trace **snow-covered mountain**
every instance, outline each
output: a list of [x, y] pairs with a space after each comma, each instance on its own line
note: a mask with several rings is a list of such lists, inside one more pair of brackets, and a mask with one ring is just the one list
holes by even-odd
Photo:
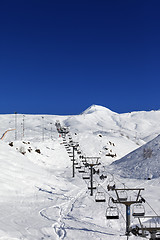
[[[14, 114], [0, 115], [0, 131], [2, 138], [0, 142], [0, 160], [1, 164], [0, 179], [0, 239], [7, 240], [38, 240], [55, 239], [75, 240], [92, 239], [121, 240], [126, 239], [125, 232], [125, 210], [123, 206], [118, 206], [121, 213], [119, 220], [107, 220], [105, 215], [109, 199], [114, 193], [108, 192], [107, 187], [108, 183], [114, 182], [121, 187], [125, 185], [131, 187], [140, 186], [145, 187], [144, 196], [148, 203], [153, 205], [154, 211], [160, 213], [159, 204], [156, 203], [160, 201], [159, 190], [159, 186], [160, 178], [155, 174], [157, 169], [159, 160], [158, 156], [160, 124], [159, 123], [160, 111], [140, 112], [136, 112], [120, 114], [114, 112], [102, 106], [93, 105], [79, 115], [71, 116], [41, 115]], [[97, 189], [91, 197], [88, 188], [88, 180], [83, 180], [81, 172], [80, 174], [76, 168], [75, 178], [72, 177], [72, 163], [69, 151], [65, 147], [61, 134], [58, 134], [55, 124], [58, 119], [61, 125], [69, 128], [69, 134], [65, 137], [68, 143], [70, 138], [79, 143], [80, 149], [84, 156], [96, 157], [100, 157], [101, 164], [96, 170], [108, 177], [104, 179], [100, 179], [100, 175], [95, 174], [94, 179]], [[122, 174], [125, 178], [119, 176], [119, 169], [125, 172], [123, 162], [138, 166], [133, 174], [134, 170], [126, 170], [126, 175]], [[102, 203], [95, 202], [95, 196], [99, 189], [105, 194], [106, 202]], [[142, 179], [132, 179], [137, 178], [136, 171], [141, 168], [137, 161], [141, 162], [142, 170], [146, 169]], [[152, 166], [156, 171], [152, 174], [155, 179], [148, 181], [143, 178], [148, 178]], [[115, 161], [114, 172], [113, 176], [109, 170], [109, 165]], [[153, 210], [146, 205], [146, 214], [153, 215]], [[131, 217], [131, 225], [137, 224], [137, 220]], [[77, 163], [82, 163], [77, 153], [75, 156]], [[140, 237], [131, 236], [131, 240], [141, 239]], [[129, 153], [133, 151], [133, 155], [124, 156]], [[120, 163], [120, 167], [118, 170], [118, 163], [118, 159]], [[153, 160], [157, 164], [150, 164]], [[153, 140], [148, 143], [148, 140]]]

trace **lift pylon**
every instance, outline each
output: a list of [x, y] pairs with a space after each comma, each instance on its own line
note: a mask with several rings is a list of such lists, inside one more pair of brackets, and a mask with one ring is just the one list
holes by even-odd
[[[126, 207], [126, 235], [129, 235], [131, 230], [130, 227], [130, 206], [133, 204], [142, 203], [142, 198], [140, 196], [140, 192], [145, 189], [143, 188], [115, 188], [114, 190], [116, 194], [117, 198], [116, 200], [114, 199], [113, 198], [113, 203], [120, 204], [124, 204]], [[137, 196], [135, 200], [128, 200], [127, 196], [127, 192], [130, 191], [138, 191]]]
[[89, 167], [90, 171], [90, 180], [89, 184], [90, 184], [88, 188], [91, 192], [90, 193], [91, 196], [93, 196], [93, 190], [97, 188], [94, 186], [93, 185], [93, 168], [96, 166], [100, 165], [99, 159], [101, 158], [99, 157], [83, 157], [85, 160], [85, 166], [88, 167]]
[[73, 143], [69, 144], [70, 148], [71, 146], [73, 150], [72, 161], [72, 177], [75, 177], [75, 151], [79, 145], [79, 144], [75, 142], [71, 142]]

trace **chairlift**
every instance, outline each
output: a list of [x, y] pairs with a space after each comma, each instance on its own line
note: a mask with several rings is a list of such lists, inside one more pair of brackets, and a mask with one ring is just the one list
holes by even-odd
[[69, 150], [68, 152], [67, 150], [68, 154], [72, 154], [72, 151]]
[[120, 190], [118, 193], [118, 199], [121, 203], [121, 201], [126, 201], [128, 197], [127, 194], [128, 193], [124, 190]]
[[108, 183], [107, 187], [108, 191], [112, 190], [112, 192], [115, 188], [116, 187], [113, 174], [109, 173], [107, 173], [107, 177]]
[[145, 210], [144, 206], [140, 203], [138, 203], [133, 206], [133, 211], [132, 216], [136, 216], [137, 217], [146, 215], [145, 214]]
[[118, 210], [116, 206], [109, 206], [106, 210], [106, 218], [111, 220], [114, 219], [119, 219], [119, 214]]
[[82, 159], [82, 162], [85, 163], [86, 163], [86, 159]]
[[83, 168], [82, 167], [82, 164], [80, 160], [79, 164], [74, 168], [79, 169]]
[[90, 178], [90, 176], [87, 172], [86, 174], [84, 173], [82, 177], [84, 180], [89, 180]]
[[103, 180], [107, 178], [107, 176], [102, 174], [99, 176], [100, 180]]
[[115, 182], [111, 182], [113, 183], [107, 185], [107, 189], [108, 191], [112, 190], [112, 192], [115, 188], [116, 187]]
[[95, 201], [98, 202], [106, 202], [106, 200], [104, 192], [97, 191], [96, 195], [95, 196]]
[[83, 172], [82, 178], [85, 180], [89, 180], [90, 179], [90, 175], [89, 172], [85, 172], [84, 174]]
[[74, 168], [79, 169], [81, 169], [81, 167], [82, 166], [78, 165]]
[[95, 174], [99, 175], [99, 169], [93, 168], [93, 174]]
[[85, 167], [81, 167], [78, 171], [80, 173], [85, 173]]

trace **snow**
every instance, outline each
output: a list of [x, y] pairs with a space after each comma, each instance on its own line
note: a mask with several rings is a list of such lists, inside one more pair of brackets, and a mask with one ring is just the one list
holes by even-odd
[[[160, 179], [159, 144], [160, 137], [158, 136], [160, 128], [159, 123], [160, 111], [138, 112], [119, 114], [101, 106], [93, 105], [80, 115], [71, 116], [39, 115], [10, 114], [0, 115], [0, 132], [2, 136], [5, 131], [9, 129], [15, 129], [15, 117], [17, 117], [17, 129], [12, 131], [8, 131], [4, 137], [0, 142], [0, 160], [1, 164], [0, 179], [0, 240], [39, 240], [50, 239], [81, 240], [85, 239], [108, 240], [121, 240], [126, 239], [125, 232], [125, 208], [120, 203], [118, 207], [121, 213], [119, 220], [107, 220], [105, 215], [108, 204], [109, 197], [115, 197], [114, 191], [108, 192], [107, 187], [108, 183], [114, 182], [119, 187], [127, 186], [128, 187], [144, 187], [145, 189], [142, 194], [146, 200], [145, 209], [147, 215], [155, 215], [155, 212], [159, 214], [160, 210], [159, 205], [160, 201], [159, 188]], [[107, 178], [101, 180], [98, 174], [94, 174], [94, 180], [99, 189], [103, 190], [107, 201], [102, 203], [95, 202], [96, 189], [91, 197], [88, 188], [88, 180], [83, 180], [81, 175], [76, 168], [75, 178], [72, 177], [72, 162], [63, 143], [63, 138], [58, 133], [55, 126], [56, 120], [59, 120], [62, 126], [69, 127], [70, 135], [74, 141], [79, 143], [80, 148], [85, 156], [95, 157], [100, 157], [101, 164], [96, 168], [102, 174], [107, 175]], [[144, 149], [152, 149], [151, 157], [144, 160]], [[131, 225], [139, 224], [137, 220], [131, 217]], [[137, 240], [142, 238], [131, 235], [129, 239]], [[78, 154], [75, 154], [76, 161], [80, 162]], [[69, 135], [66, 135], [66, 141], [69, 142]], [[152, 178], [151, 180], [147, 180], [149, 173]], [[142, 220], [147, 223], [147, 219]], [[148, 156], [149, 152], [145, 154]]]
[[158, 135], [158, 136], [149, 142], [132, 152], [127, 155], [121, 159], [113, 163], [112, 166], [116, 166], [117, 172], [119, 169], [120, 174], [124, 177], [137, 178], [145, 179], [156, 178], [160, 177], [160, 135]]

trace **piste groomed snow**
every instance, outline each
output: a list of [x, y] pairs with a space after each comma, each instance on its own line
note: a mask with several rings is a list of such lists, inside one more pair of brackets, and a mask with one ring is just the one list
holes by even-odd
[[[79, 115], [61, 116], [53, 115], [5, 114], [0, 114], [0, 138], [0, 160], [1, 164], [0, 179], [0, 240], [56, 240], [60, 239], [69, 240], [138, 240], [143, 238], [130, 231], [130, 235], [126, 237], [126, 209], [124, 204], [115, 203], [117, 197], [115, 189], [121, 189], [119, 193], [127, 194], [122, 201], [130, 201], [137, 197], [137, 191], [128, 189], [142, 189], [139, 196], [140, 204], [131, 204], [130, 215], [130, 230], [142, 227], [135, 216], [137, 210], [142, 215], [140, 219], [144, 226], [160, 228], [160, 178], [160, 111], [144, 111], [119, 114], [101, 106], [93, 105]], [[151, 234], [146, 232], [145, 238], [150, 240]], [[158, 230], [154, 239], [158, 239]], [[91, 185], [94, 189], [91, 195]], [[60, 130], [57, 126], [63, 127]]]

